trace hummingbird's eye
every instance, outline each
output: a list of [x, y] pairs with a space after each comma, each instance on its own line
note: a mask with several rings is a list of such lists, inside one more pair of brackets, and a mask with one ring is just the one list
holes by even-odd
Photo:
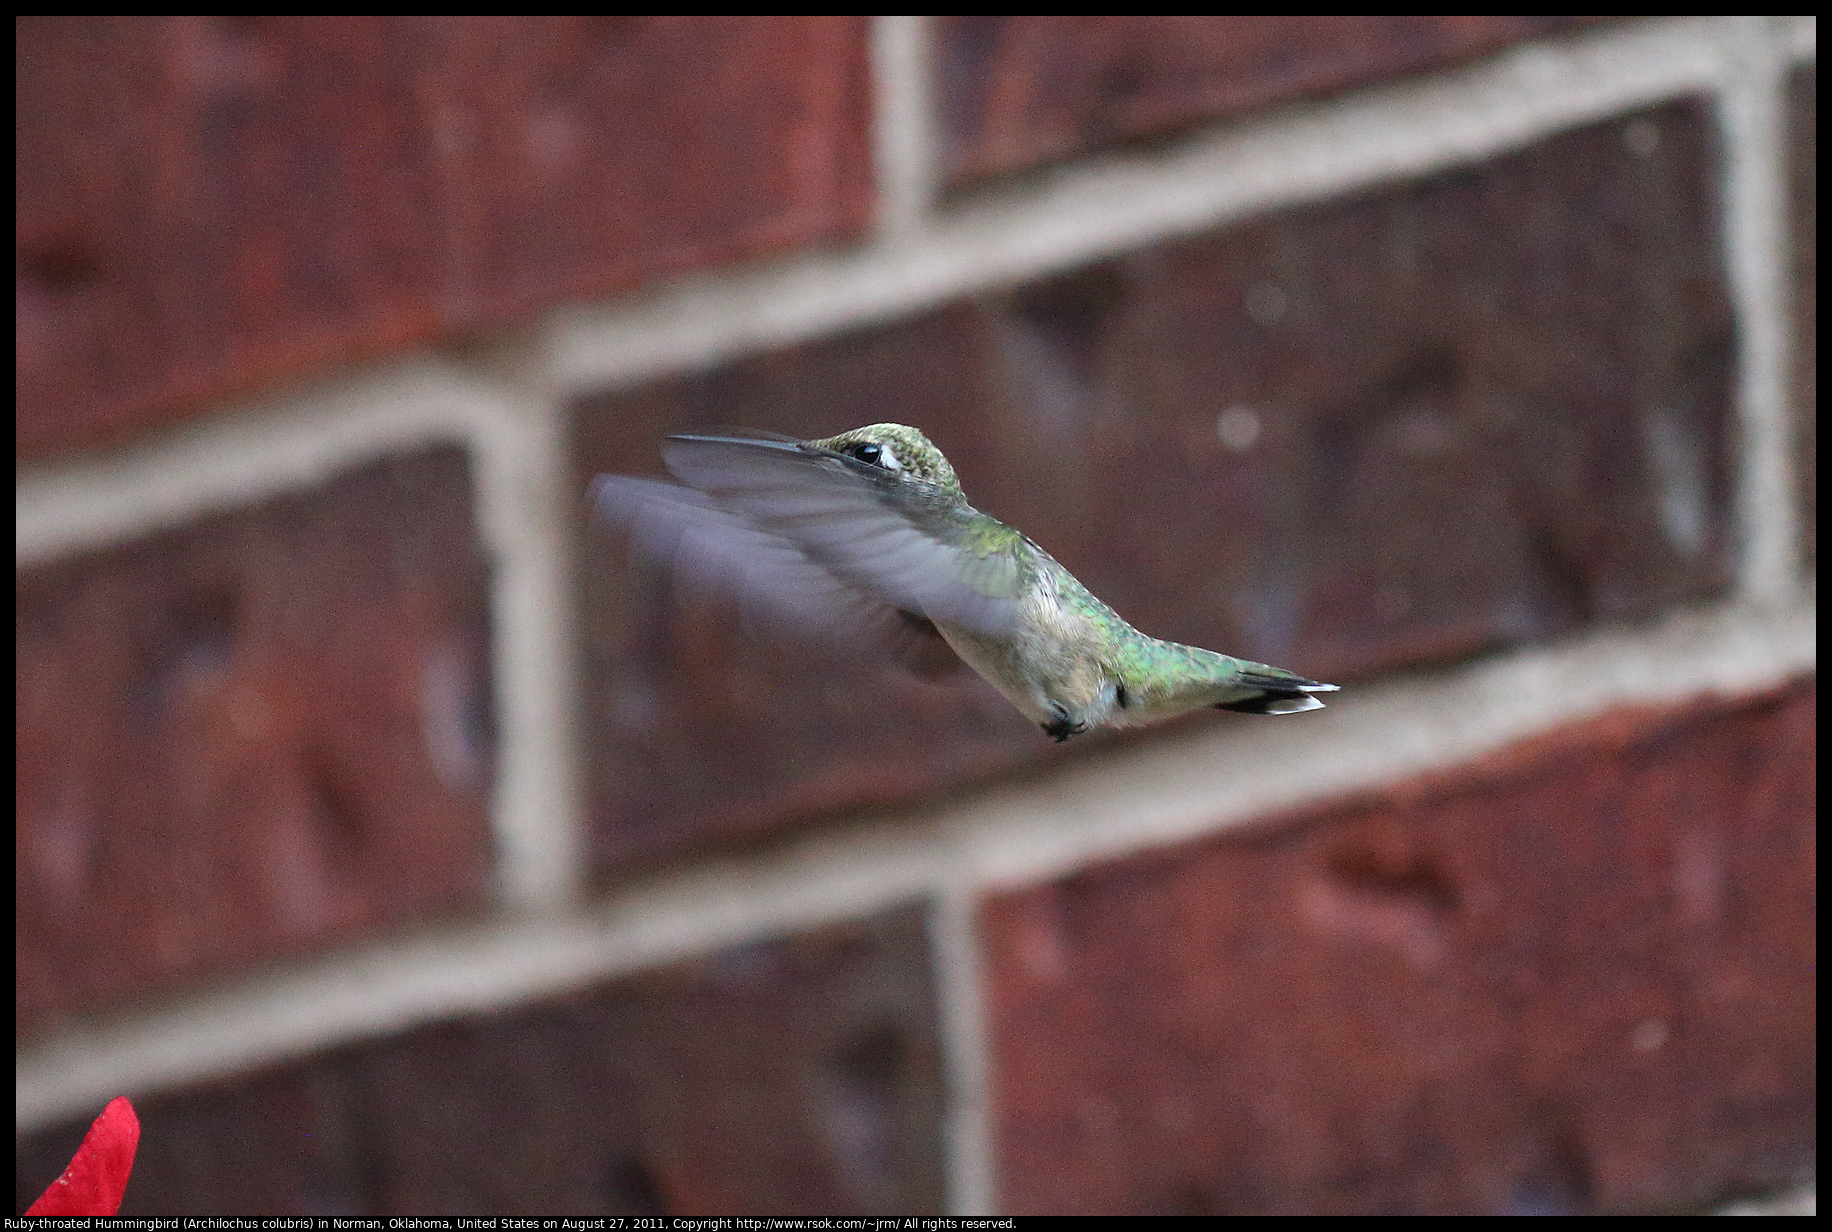
[[865, 442], [854, 446], [849, 452], [860, 461], [889, 470], [901, 469], [901, 464], [889, 447], [873, 442]]

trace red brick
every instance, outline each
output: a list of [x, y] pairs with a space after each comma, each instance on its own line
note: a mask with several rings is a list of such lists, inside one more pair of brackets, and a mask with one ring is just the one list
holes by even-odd
[[308, 494], [202, 520], [183, 529], [21, 574], [17, 591], [17, 942], [19, 1026], [34, 1030], [286, 954], [320, 949], [336, 939], [484, 901], [489, 855], [487, 808], [492, 748], [486, 569], [473, 527], [466, 460], [455, 448], [357, 471]]
[[1787, 85], [1788, 152], [1791, 194], [1791, 238], [1793, 261], [1794, 360], [1793, 409], [1797, 427], [1796, 458], [1799, 483], [1799, 511], [1804, 531], [1805, 563], [1809, 569], [1816, 568], [1816, 71], [1810, 66], [1794, 71]]
[[[940, 1159], [942, 1091], [923, 915], [903, 910], [782, 941], [752, 945], [531, 1007], [424, 1028], [394, 1038], [340, 1048], [312, 1060], [136, 1103], [145, 1129], [124, 1214], [372, 1215], [546, 1213], [647, 1215], [939, 1213], [944, 1201]], [[26, 1205], [68, 1159], [74, 1126], [33, 1134], [18, 1150], [18, 1206]]]
[[360, 354], [392, 349], [433, 332], [439, 261], [437, 157], [419, 133], [405, 30], [381, 18], [24, 18], [18, 28], [19, 446], [30, 453], [90, 442], [192, 412], [196, 402]]
[[856, 234], [870, 208], [863, 18], [611, 18], [24, 18], [18, 28], [18, 447], [34, 454], [95, 444], [197, 413], [202, 404], [518, 317], [573, 296], [619, 291], [691, 268]]
[[1815, 691], [1808, 681], [1763, 698], [1608, 716], [1446, 775], [1260, 828], [1108, 865], [1048, 886], [996, 895], [983, 906], [1002, 1204], [1013, 1213], [1457, 1214], [1676, 1211], [1796, 1180], [1812, 1168], [1815, 1118]]
[[958, 185], [1289, 100], [1334, 92], [1479, 56], [1523, 40], [1580, 28], [1602, 19], [1579, 17], [1461, 16], [954, 16], [937, 19], [938, 75], [946, 176]]
[[453, 157], [467, 192], [449, 225], [454, 273], [447, 309], [460, 324], [493, 323], [561, 299], [624, 289], [680, 271], [855, 235], [865, 226], [871, 203], [866, 19], [854, 17], [652, 17], [446, 19], [452, 63], [441, 66], [440, 123], [475, 129], [475, 141]]
[[[1719, 251], [1709, 113], [1687, 102], [1559, 136], [1503, 160], [1231, 227], [901, 321], [582, 403], [574, 440], [580, 492], [594, 472], [656, 471], [664, 432], [738, 422], [813, 437], [884, 418], [919, 425], [951, 456], [974, 503], [1031, 534], [1102, 597], [1148, 632], [1288, 667], [1332, 682], [1640, 618], [1722, 592], [1727, 574], [1731, 318]], [[653, 575], [626, 570], [622, 545], [602, 535], [587, 540], [584, 593], [594, 845], [601, 868], [708, 839], [752, 834], [819, 811], [900, 800], [1051, 755], [1051, 745], [975, 677], [931, 685], [895, 672], [739, 646], [729, 618], [673, 614]]]

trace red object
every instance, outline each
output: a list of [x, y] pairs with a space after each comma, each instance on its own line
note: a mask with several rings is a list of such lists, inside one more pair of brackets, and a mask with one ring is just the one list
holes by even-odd
[[96, 1119], [67, 1168], [24, 1213], [35, 1216], [113, 1216], [119, 1211], [132, 1167], [140, 1134], [140, 1123], [127, 1097], [114, 1098]]

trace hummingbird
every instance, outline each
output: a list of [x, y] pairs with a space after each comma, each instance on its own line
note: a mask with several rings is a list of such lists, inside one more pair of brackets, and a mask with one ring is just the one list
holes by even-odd
[[814, 441], [747, 429], [670, 435], [662, 446], [663, 459], [680, 484], [624, 475], [599, 475], [592, 485], [598, 515], [631, 533], [633, 550], [672, 566], [693, 585], [737, 594], [746, 611], [837, 643], [879, 648], [911, 663], [938, 639], [1057, 742], [1097, 727], [1136, 726], [1206, 707], [1255, 714], [1286, 714], [1323, 707], [1317, 694], [1338, 688], [1276, 667], [1151, 637], [1130, 625], [1028, 536], [969, 505], [951, 463], [917, 428], [879, 422]]

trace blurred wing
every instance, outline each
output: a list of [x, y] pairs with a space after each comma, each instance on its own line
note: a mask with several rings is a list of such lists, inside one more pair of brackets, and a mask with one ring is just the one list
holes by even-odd
[[1008, 636], [1017, 625], [1025, 577], [1021, 534], [956, 502], [938, 497], [932, 488], [828, 450], [762, 434], [670, 436], [662, 451], [669, 468], [684, 482], [712, 497], [714, 505], [736, 512], [757, 529], [795, 545], [806, 559], [861, 593], [881, 598], [895, 608], [964, 627], [990, 637]]
[[603, 475], [593, 483], [593, 503], [599, 518], [630, 533], [632, 551], [667, 567], [672, 578], [693, 592], [735, 597], [747, 629], [783, 631], [865, 655], [890, 653], [923, 674], [937, 674], [955, 658], [929, 624], [881, 599], [861, 593], [812, 560], [792, 542], [763, 530], [701, 492], [668, 482], [628, 476]]

